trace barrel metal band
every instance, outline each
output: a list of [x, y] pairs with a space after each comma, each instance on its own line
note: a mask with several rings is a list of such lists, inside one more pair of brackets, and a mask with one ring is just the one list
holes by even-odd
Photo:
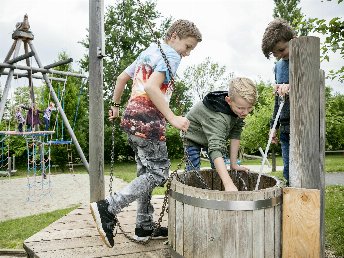
[[197, 207], [209, 209], [220, 210], [231, 210], [235, 211], [252, 210], [256, 210], [268, 208], [276, 206], [282, 204], [282, 196], [274, 197], [267, 199], [251, 201], [242, 201], [230, 200], [226, 201], [216, 200], [203, 199], [182, 194], [171, 189], [169, 191], [169, 195], [176, 200], [185, 204]]

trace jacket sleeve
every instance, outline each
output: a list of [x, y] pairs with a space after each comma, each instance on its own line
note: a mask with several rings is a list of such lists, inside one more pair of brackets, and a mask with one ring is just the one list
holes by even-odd
[[231, 139], [235, 139], [239, 140], [241, 139], [241, 135], [243, 128], [245, 124], [245, 123], [243, 119], [235, 118], [231, 118], [233, 119], [237, 119], [237, 120], [234, 125], [230, 130], [229, 137]]
[[205, 120], [205, 122], [202, 126], [205, 135], [206, 135], [208, 143], [208, 150], [210, 158], [213, 160], [219, 157], [221, 157], [225, 154], [227, 154], [227, 146], [226, 133], [228, 129], [228, 126], [226, 121], [221, 115], [217, 115], [219, 116], [209, 118], [209, 119]]

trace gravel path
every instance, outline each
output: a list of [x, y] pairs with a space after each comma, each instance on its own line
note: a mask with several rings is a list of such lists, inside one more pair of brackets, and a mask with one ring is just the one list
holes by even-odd
[[[43, 185], [39, 176], [36, 180], [30, 177], [30, 185], [36, 185], [36, 187], [28, 188], [28, 178], [11, 179], [5, 178], [0, 178], [0, 221], [22, 217], [67, 208], [76, 205], [89, 203], [90, 192], [89, 189], [89, 178], [88, 174], [77, 174], [73, 175], [69, 174], [61, 174], [57, 175], [53, 175], [44, 180], [43, 181]], [[325, 173], [325, 179], [326, 185], [344, 185], [344, 172], [340, 173]], [[127, 183], [120, 179], [115, 178], [113, 184], [113, 191], [117, 191], [127, 184]], [[109, 176], [105, 176], [105, 193], [108, 194], [109, 184]], [[253, 171], [257, 170], [257, 168], [253, 166], [249, 168]]]
[[[30, 185], [37, 187], [28, 188], [28, 178], [11, 179], [5, 178], [0, 179], [0, 221], [22, 217], [67, 208], [77, 204], [85, 204], [89, 203], [90, 196], [89, 183], [89, 174], [62, 174], [58, 175], [53, 175], [43, 180], [43, 184], [40, 176], [35, 179], [30, 177]], [[115, 178], [113, 184], [113, 191], [120, 189], [127, 184], [127, 183], [120, 179]], [[105, 176], [105, 193], [108, 194], [109, 184], [109, 176]]]

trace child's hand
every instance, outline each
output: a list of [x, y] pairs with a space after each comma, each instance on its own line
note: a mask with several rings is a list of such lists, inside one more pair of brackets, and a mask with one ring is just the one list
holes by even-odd
[[278, 140], [277, 136], [276, 131], [275, 129], [270, 129], [269, 136], [270, 137], [272, 133], [272, 139], [271, 143], [276, 144], [278, 144]]
[[275, 92], [280, 96], [286, 96], [284, 95], [289, 94], [289, 84], [276, 84], [275, 87]]
[[119, 107], [114, 107], [113, 105], [109, 111], [108, 110], [109, 117], [109, 121], [111, 121], [118, 117], [119, 117]]
[[189, 120], [185, 117], [181, 116], [175, 116], [169, 121], [171, 124], [171, 125], [178, 129], [182, 130], [182, 131], [186, 132], [190, 124]]
[[241, 171], [248, 172], [249, 172], [249, 168], [242, 166], [241, 166], [237, 164], [234, 164], [230, 166], [231, 170]]

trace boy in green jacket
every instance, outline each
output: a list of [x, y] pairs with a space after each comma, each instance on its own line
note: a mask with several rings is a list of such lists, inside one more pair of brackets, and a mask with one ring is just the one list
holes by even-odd
[[244, 118], [252, 111], [257, 99], [257, 92], [256, 87], [252, 80], [238, 77], [230, 81], [228, 91], [217, 91], [208, 93], [202, 101], [198, 103], [190, 110], [186, 116], [189, 120], [190, 124], [188, 129], [184, 136], [185, 149], [188, 156], [187, 165], [187, 170], [200, 170], [200, 153], [202, 148], [206, 150], [213, 168], [218, 172], [226, 191], [238, 191], [228, 173], [225, 161], [227, 154], [227, 140], [230, 139], [230, 169], [240, 171], [249, 171], [249, 169], [237, 164], [237, 157], [240, 144], [240, 137], [244, 123]]

